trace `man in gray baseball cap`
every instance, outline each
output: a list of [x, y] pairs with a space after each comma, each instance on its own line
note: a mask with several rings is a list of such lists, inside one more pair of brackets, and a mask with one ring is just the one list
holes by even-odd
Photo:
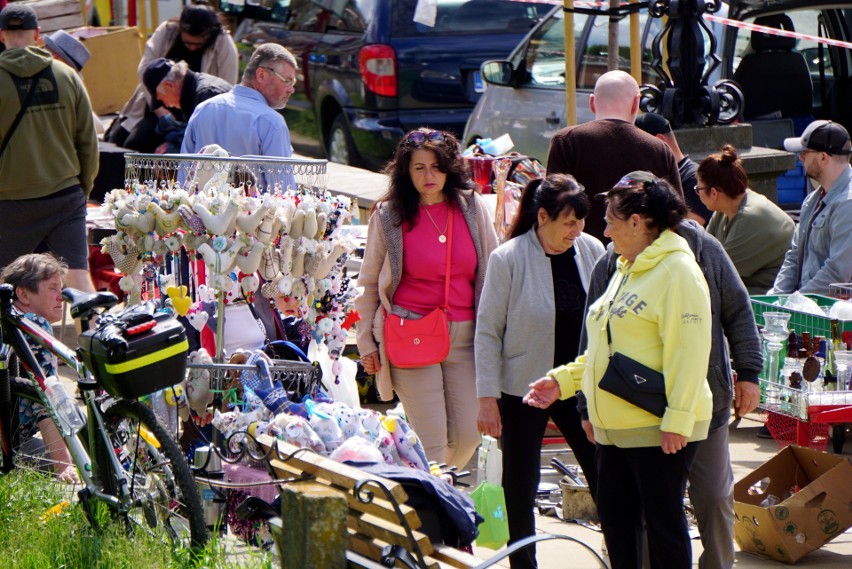
[[852, 146], [848, 132], [841, 124], [826, 120], [815, 120], [805, 129], [800, 137], [786, 138], [784, 142], [784, 147], [788, 152], [800, 153], [811, 151], [824, 152], [831, 155], [852, 155]]
[[797, 153], [806, 173], [818, 186], [803, 202], [799, 224], [770, 294], [799, 291], [827, 295], [830, 283], [849, 282], [852, 277], [852, 208], [852, 170], [849, 163], [852, 145], [848, 131], [837, 122], [818, 120], [811, 123], [800, 136], [784, 139], [784, 149]]

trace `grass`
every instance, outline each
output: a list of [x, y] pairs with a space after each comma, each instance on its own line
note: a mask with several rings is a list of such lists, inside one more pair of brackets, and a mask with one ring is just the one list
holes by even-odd
[[[260, 549], [249, 548], [239, 555], [231, 553], [232, 546], [215, 537], [203, 551], [195, 553], [185, 549], [173, 550], [140, 530], [129, 536], [125, 526], [111, 517], [109, 510], [103, 504], [97, 504], [94, 514], [100, 530], [96, 531], [91, 527], [81, 506], [69, 497], [67, 489], [52, 478], [37, 472], [19, 469], [0, 477], [0, 563], [4, 568], [61, 569], [126, 569], [149, 568], [184, 569], [198, 568], [211, 569], [238, 567], [245, 568], [272, 569], [275, 565]], [[64, 500], [71, 502], [67, 507], [53, 508]]]

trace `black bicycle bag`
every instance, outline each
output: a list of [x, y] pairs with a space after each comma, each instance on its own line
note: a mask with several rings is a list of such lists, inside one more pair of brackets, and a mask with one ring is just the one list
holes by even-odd
[[85, 363], [92, 371], [96, 379], [108, 393], [114, 396], [129, 399], [135, 399], [177, 384], [184, 380], [189, 346], [184, 328], [178, 320], [164, 313], [158, 313], [146, 322], [121, 329], [105, 326], [84, 333], [79, 337], [80, 350]]

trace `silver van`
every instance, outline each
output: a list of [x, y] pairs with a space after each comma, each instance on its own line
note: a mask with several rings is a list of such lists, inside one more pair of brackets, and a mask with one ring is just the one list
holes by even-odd
[[[477, 138], [493, 138], [509, 132], [517, 152], [546, 160], [551, 137], [566, 125], [563, 8], [557, 5], [521, 42], [505, 61], [491, 61], [483, 64], [482, 73], [486, 87], [467, 123], [462, 141], [470, 143]], [[797, 118], [797, 131], [814, 118], [828, 118], [840, 122], [852, 131], [852, 50], [840, 46], [820, 44], [812, 38], [795, 40], [792, 51], [803, 55], [809, 69], [803, 78], [776, 91], [811, 92], [810, 114]], [[817, 0], [734, 0], [728, 4], [728, 18], [747, 23], [776, 14], [789, 14], [797, 32], [816, 37], [826, 37], [847, 42], [851, 41], [852, 2]], [[589, 107], [589, 99], [596, 79], [607, 70], [608, 20], [607, 16], [575, 14], [575, 35], [577, 90], [577, 121], [581, 123], [594, 119]], [[755, 51], [751, 44], [751, 31], [714, 22], [722, 63], [719, 71], [722, 77], [733, 78], [744, 57]], [[642, 83], [656, 84], [660, 79], [651, 67], [653, 40], [660, 28], [660, 19], [647, 17], [647, 12], [641, 12], [640, 18], [642, 65]], [[629, 18], [620, 20], [619, 68], [629, 72]], [[757, 120], [779, 118], [774, 116], [762, 116]]]

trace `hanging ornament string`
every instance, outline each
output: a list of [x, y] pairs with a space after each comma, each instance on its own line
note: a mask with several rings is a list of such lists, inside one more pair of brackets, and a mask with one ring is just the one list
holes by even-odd
[[441, 244], [446, 243], [447, 239], [446, 234], [448, 230], [449, 222], [449, 217], [451, 213], [448, 207], [447, 212], [447, 218], [444, 230], [442, 232], [432, 216], [427, 207], [421, 208], [425, 211], [431, 222], [439, 234], [438, 240]]

